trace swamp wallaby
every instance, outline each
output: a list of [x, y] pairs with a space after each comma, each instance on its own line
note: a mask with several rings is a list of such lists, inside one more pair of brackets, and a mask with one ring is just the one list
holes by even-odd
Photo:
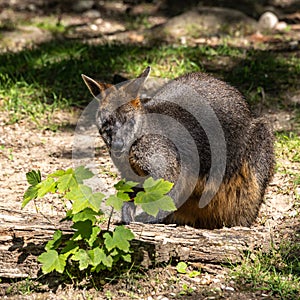
[[[151, 176], [155, 178], [163, 178], [174, 183], [174, 191], [169, 192], [179, 209], [169, 215], [159, 214], [157, 218], [140, 219], [149, 222], [175, 223], [179, 225], [187, 224], [199, 228], [219, 228], [223, 226], [250, 226], [256, 218], [263, 199], [266, 188], [273, 174], [274, 164], [273, 135], [264, 119], [254, 117], [240, 92], [224, 82], [202, 73], [189, 73], [167, 83], [145, 97], [142, 92], [150, 71], [150, 66], [137, 78], [115, 86], [98, 82], [82, 74], [82, 76], [92, 95], [99, 99], [99, 109], [96, 116], [96, 120], [100, 133], [110, 152], [111, 157], [125, 179], [136, 180], [135, 176]], [[125, 222], [136, 220], [133, 214], [135, 210], [133, 203], [127, 203], [123, 210], [123, 218]], [[200, 203], [205, 193], [206, 199]]]

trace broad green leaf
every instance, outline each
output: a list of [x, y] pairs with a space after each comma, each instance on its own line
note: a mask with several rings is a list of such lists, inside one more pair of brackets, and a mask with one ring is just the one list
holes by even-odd
[[46, 252], [47, 251], [53, 249], [57, 249], [59, 246], [61, 242], [62, 238], [62, 231], [58, 230], [56, 230], [53, 235], [53, 239], [48, 241], [45, 247]]
[[95, 248], [88, 251], [88, 254], [91, 260], [93, 266], [95, 267], [99, 265], [101, 263], [103, 255], [105, 255], [104, 251], [98, 247]]
[[172, 189], [174, 183], [171, 183], [162, 179], [155, 180], [150, 177], [143, 183], [144, 190], [137, 193], [136, 197], [134, 199], [135, 204], [139, 204], [145, 212], [152, 216], [156, 216], [160, 210], [167, 211], [175, 211], [176, 207], [171, 197], [164, 195]]
[[37, 198], [38, 194], [38, 189], [39, 189], [36, 185], [34, 186], [30, 186], [26, 191], [23, 196], [22, 206], [21, 207], [23, 208], [32, 200]]
[[108, 267], [106, 268], [111, 268], [113, 263], [113, 258], [109, 255], [105, 256], [107, 255], [104, 256], [104, 254], [101, 260], [104, 266]]
[[38, 197], [42, 197], [48, 193], [55, 193], [56, 189], [56, 183], [53, 178], [48, 178], [44, 180], [37, 185], [38, 189]]
[[128, 252], [129, 250], [130, 245], [129, 241], [133, 239], [134, 239], [134, 234], [128, 229], [123, 226], [117, 226], [111, 236], [108, 232], [103, 235], [104, 237], [104, 243], [108, 251], [110, 251], [115, 248], [117, 248], [124, 251], [124, 252]]
[[28, 183], [34, 186], [41, 182], [41, 175], [40, 170], [37, 171], [33, 170], [31, 171], [27, 173], [26, 172], [26, 176]]
[[89, 255], [92, 261], [92, 265], [95, 267], [102, 263], [102, 264], [108, 268], [111, 268], [113, 263], [113, 259], [110, 255], [106, 255], [106, 254], [103, 249], [97, 247], [89, 251]]
[[92, 247], [94, 243], [97, 239], [99, 234], [101, 231], [100, 227], [94, 226], [92, 228], [92, 235], [91, 233], [89, 240], [88, 238], [88, 242], [87, 240], [89, 246]]
[[119, 192], [121, 191], [117, 192], [117, 197], [123, 200], [123, 201], [127, 201], [131, 200], [131, 199], [127, 192]]
[[117, 256], [119, 253], [119, 252], [116, 247], [115, 250], [114, 248], [112, 252], [110, 252], [111, 257], [112, 256], [113, 258], [113, 256]]
[[87, 208], [90, 208], [96, 212], [99, 212], [102, 200], [105, 196], [101, 193], [92, 193], [92, 189], [89, 187], [81, 184], [76, 187], [71, 189], [71, 191], [66, 194], [65, 197], [66, 198], [70, 200], [74, 201], [73, 204], [72, 211], [73, 209], [73, 214], [75, 214]]
[[[141, 204], [140, 204], [142, 208], [146, 213], [155, 217], [158, 214], [159, 210], [168, 211], [174, 211], [177, 209], [172, 198], [168, 196], [164, 196], [158, 200], [149, 202], [147, 203], [145, 200], [144, 204], [142, 201]], [[148, 197], [146, 194], [145, 197]]]
[[77, 186], [78, 186], [78, 184], [74, 176], [74, 174], [63, 174], [57, 181], [57, 187], [59, 191], [59, 192], [63, 193], [68, 190]]
[[80, 166], [75, 169], [75, 177], [78, 183], [82, 184], [84, 179], [85, 180], [93, 177], [94, 175], [89, 169], [84, 167], [85, 166]]
[[163, 197], [165, 197], [166, 196], [162, 194], [159, 192], [154, 190], [154, 191], [149, 192], [143, 191], [138, 192], [135, 198], [134, 197], [134, 202], [137, 204], [149, 203], [153, 203], [158, 200], [159, 200]]
[[71, 259], [79, 262], [79, 270], [81, 270], [81, 271], [85, 269], [90, 265], [88, 264], [92, 264], [92, 262], [87, 252], [83, 249], [79, 249], [76, 253], [72, 255]]
[[48, 177], [60, 177], [66, 174], [66, 171], [64, 170], [58, 170], [53, 173], [48, 175]]
[[144, 188], [146, 192], [157, 192], [163, 195], [163, 194], [167, 194], [172, 188], [174, 184], [163, 179], [154, 180], [152, 177], [148, 177], [150, 178], [146, 179], [143, 185], [143, 189]]
[[66, 259], [70, 256], [68, 255], [75, 254], [78, 250], [79, 248], [78, 243], [77, 243], [72, 240], [68, 240], [66, 243], [66, 245], [61, 251], [61, 255], [63, 255]]
[[65, 216], [61, 221], [61, 222], [67, 220], [71, 220], [72, 219], [74, 215], [73, 214], [72, 209], [70, 209], [66, 211], [66, 215]]
[[137, 182], [129, 181], [125, 181], [125, 179], [120, 180], [116, 185], [115, 183], [114, 187], [116, 188], [116, 190], [124, 192], [133, 192], [133, 189], [131, 189], [139, 184]]
[[88, 199], [92, 193], [92, 189], [90, 187], [83, 185], [78, 185], [78, 186], [71, 189], [70, 192], [66, 193], [65, 198], [69, 199], [70, 200], [75, 201], [79, 199], [82, 200]]
[[184, 262], [179, 262], [176, 267], [177, 272], [184, 274], [187, 272], [187, 264]]
[[194, 270], [195, 271], [191, 271], [188, 275], [191, 279], [192, 278], [199, 276], [201, 273], [201, 272]]
[[76, 241], [84, 239], [87, 240], [89, 240], [91, 236], [92, 232], [92, 224], [90, 220], [85, 220], [87, 221], [81, 221], [77, 222], [72, 225], [72, 228], [76, 229], [76, 231], [73, 236], [72, 239], [72, 240]]
[[38, 257], [38, 261], [42, 264], [42, 270], [44, 274], [50, 273], [51, 272], [55, 270], [60, 273], [63, 273], [66, 265], [66, 260], [63, 255], [58, 255], [58, 252], [54, 250], [50, 250], [48, 251], [43, 253]]
[[113, 238], [110, 234], [110, 233], [107, 232], [103, 235], [104, 239], [104, 243], [108, 251], [110, 251], [114, 248], [116, 247], [115, 242]]
[[89, 220], [93, 223], [91, 224], [95, 224], [96, 220], [97, 220], [96, 216], [103, 214], [100, 212], [98, 213], [93, 210], [90, 208], [85, 208], [85, 209], [77, 213], [72, 216], [72, 221], [75, 223], [79, 221], [82, 221]]
[[41, 174], [39, 170], [37, 171], [33, 170], [27, 173], [26, 172], [26, 177], [29, 184], [31, 184], [26, 191], [23, 196], [23, 199], [21, 208], [23, 208], [32, 200], [37, 198], [38, 196], [38, 192], [39, 188], [38, 184], [42, 183], [41, 182]]
[[103, 249], [97, 248], [94, 249], [95, 266], [100, 264], [101, 263], [108, 268], [111, 268], [113, 263], [113, 259], [110, 255], [106, 255]]
[[89, 207], [97, 212], [101, 211], [100, 210], [101, 205], [102, 201], [105, 196], [105, 195], [99, 192], [95, 193], [93, 193], [91, 197], [89, 199], [90, 206]]
[[122, 255], [122, 257], [125, 262], [129, 262], [129, 264], [132, 260], [131, 259], [131, 255], [129, 254], [124, 254], [126, 255]]
[[110, 195], [108, 199], [106, 201], [106, 205], [110, 206], [114, 208], [114, 210], [119, 211], [121, 211], [124, 201], [124, 200], [115, 195]]

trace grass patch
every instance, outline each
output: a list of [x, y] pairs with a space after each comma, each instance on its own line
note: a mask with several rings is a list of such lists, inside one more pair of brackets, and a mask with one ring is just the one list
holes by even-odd
[[299, 88], [300, 63], [300, 59], [293, 54], [289, 56], [283, 54], [266, 51], [261, 51], [251, 50], [247, 52], [245, 59], [240, 60], [239, 64], [232, 69], [230, 73], [226, 72], [223, 77], [246, 94], [245, 95], [250, 102], [250, 104], [256, 104], [262, 100], [264, 105], [271, 106], [278, 104], [282, 106], [286, 106], [286, 92]]
[[293, 243], [281, 244], [278, 248], [273, 247], [268, 254], [260, 253], [248, 255], [246, 259], [238, 266], [233, 269], [231, 275], [234, 280], [238, 285], [240, 290], [259, 291], [272, 297], [276, 297], [282, 299], [299, 299], [300, 295], [300, 262], [299, 257], [300, 251], [300, 247], [299, 243], [291, 244]]
[[41, 29], [46, 30], [50, 32], [55, 35], [56, 34], [62, 34], [67, 32], [69, 28], [62, 23], [60, 21], [59, 23], [57, 17], [56, 17], [52, 16], [54, 17], [44, 18], [40, 21], [35, 24], [31, 24]]
[[299, 172], [300, 168], [299, 152], [300, 146], [300, 138], [298, 134], [294, 132], [277, 132], [276, 135], [275, 150], [277, 159], [276, 170], [278, 172], [285, 175], [286, 184], [284, 184], [280, 190], [283, 194], [289, 194], [294, 200], [295, 209], [300, 207], [300, 192], [299, 188], [300, 184], [300, 176]]
[[276, 141], [275, 145], [276, 151], [276, 155], [281, 158], [284, 159], [288, 160], [293, 163], [300, 163], [300, 156], [299, 152], [300, 146], [300, 136], [294, 132], [280, 132], [276, 134]]
[[[49, 112], [53, 113], [57, 109], [63, 109], [67, 107], [84, 107], [91, 99], [87, 90], [82, 82], [80, 74], [83, 73], [103, 81], [112, 82], [113, 75], [116, 73], [125, 75], [129, 78], [133, 78], [141, 72], [146, 66], [151, 65], [153, 70], [151, 76], [174, 78], [185, 73], [195, 71], [209, 71], [231, 83], [245, 93], [254, 104], [260, 100], [262, 93], [266, 94], [270, 105], [281, 102], [281, 93], [286, 91], [287, 86], [293, 86], [300, 73], [300, 60], [294, 56], [284, 58], [277, 54], [265, 53], [261, 51], [248, 51], [234, 47], [228, 46], [225, 41], [223, 45], [216, 47], [207, 46], [189, 47], [160, 46], [152, 47], [139, 47], [121, 44], [89, 45], [82, 42], [56, 40], [39, 45], [32, 49], [27, 49], [17, 53], [6, 53], [0, 54], [0, 92], [1, 108], [10, 112], [12, 122], [16, 122], [23, 118], [29, 117], [37, 120]], [[218, 61], [224, 58], [229, 59], [233, 64], [219, 68]], [[273, 92], [277, 94], [276, 99], [269, 97]]]

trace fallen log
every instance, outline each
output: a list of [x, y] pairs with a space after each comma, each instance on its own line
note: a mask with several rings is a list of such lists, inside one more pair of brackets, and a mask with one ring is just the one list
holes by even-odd
[[[234, 263], [240, 262], [245, 251], [250, 251], [254, 249], [268, 247], [270, 239], [270, 235], [265, 228], [247, 228], [239, 227], [210, 230], [196, 229], [186, 226], [177, 227], [173, 225], [132, 223], [128, 227], [135, 233], [135, 240], [132, 241], [133, 256], [134, 260], [147, 267], [153, 264], [170, 261], [171, 260], [197, 262], [211, 264], [225, 264], [229, 262]], [[0, 207], [0, 277], [9, 278], [24, 278], [28, 277], [35, 278], [40, 274], [40, 265], [37, 261], [37, 256], [43, 252], [45, 243], [52, 237], [54, 230], [59, 228], [66, 234], [73, 232], [68, 223], [59, 223], [60, 218], [51, 216], [47, 219], [39, 214], [31, 214], [23, 211], [15, 210], [10, 210]]]

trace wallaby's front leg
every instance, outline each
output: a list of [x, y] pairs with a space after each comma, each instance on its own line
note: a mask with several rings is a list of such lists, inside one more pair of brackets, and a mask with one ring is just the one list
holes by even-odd
[[129, 224], [135, 220], [135, 217], [136, 207], [134, 203], [135, 202], [126, 202], [123, 204], [122, 211], [122, 222], [126, 224]]

